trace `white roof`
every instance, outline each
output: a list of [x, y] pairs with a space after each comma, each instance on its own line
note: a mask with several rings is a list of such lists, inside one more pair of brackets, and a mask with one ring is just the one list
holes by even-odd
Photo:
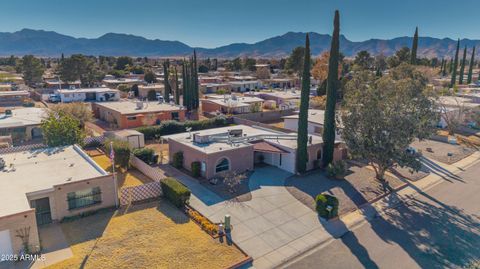
[[[253, 146], [249, 142], [235, 144], [222, 142], [214, 142], [203, 144], [194, 143], [192, 139], [189, 138], [189, 132], [183, 133], [165, 136], [162, 138], [171, 139], [197, 150], [204, 152], [208, 154], [228, 150], [232, 150], [236, 148]], [[212, 135], [226, 133], [230, 130], [235, 130], [242, 129], [242, 135], [249, 137], [260, 135], [281, 135], [290, 134], [297, 135], [293, 132], [289, 133], [283, 133], [263, 128], [243, 125], [235, 125], [237, 126], [232, 126], [196, 131], [192, 131], [192, 138], [194, 133], [204, 136], [207, 135]], [[290, 140], [282, 139], [265, 139], [263, 140], [275, 145], [292, 149], [296, 149], [297, 145], [297, 140], [295, 139]], [[316, 144], [323, 143], [322, 137], [314, 135], [308, 135], [312, 137], [312, 144]]]
[[99, 87], [97, 88], [88, 88], [70, 89], [66, 89], [58, 90], [58, 93], [62, 94], [69, 93], [93, 93], [91, 92], [100, 93], [106, 93], [119, 92], [119, 90], [103, 87]]
[[[324, 118], [325, 112], [324, 110], [310, 109], [308, 111], [308, 121], [314, 123], [322, 125], [324, 124]], [[299, 118], [299, 114], [295, 114], [293, 115], [285, 116], [282, 118], [287, 119], [297, 119]]]
[[139, 83], [143, 83], [143, 80], [141, 80], [137, 78], [119, 78], [117, 79], [104, 79], [103, 82], [105, 83], [116, 84], [129, 83], [133, 83], [137, 82]]
[[25, 95], [29, 95], [29, 92], [27, 91], [21, 90], [19, 91], [0, 91], [0, 97], [4, 96], [8, 96]]
[[58, 185], [107, 175], [109, 174], [100, 167], [77, 146], [62, 147], [43, 149], [6, 154], [1, 156], [5, 160], [6, 166], [3, 171], [0, 171], [0, 194], [2, 207], [0, 205], [0, 217], [22, 212], [29, 210], [30, 206], [27, 199], [26, 194], [41, 191], [46, 191], [53, 190], [54, 185]]
[[40, 125], [42, 120], [47, 114], [47, 110], [44, 108], [37, 108], [31, 107], [33, 108], [20, 108], [12, 110], [12, 115], [8, 116], [4, 114], [0, 114], [0, 128], [7, 128], [27, 126], [36, 125]]
[[106, 102], [96, 103], [97, 106], [101, 107], [105, 107], [118, 112], [122, 114], [138, 114], [152, 112], [175, 111], [185, 109], [179, 106], [166, 103], [160, 103], [156, 101], [149, 101], [143, 102], [143, 107], [140, 109], [137, 108], [137, 103], [142, 101], [135, 102], [133, 101], [118, 101], [116, 102]]
[[228, 84], [233, 85], [243, 85], [258, 84], [258, 81], [256, 80], [250, 80], [248, 81], [232, 81], [228, 82]]

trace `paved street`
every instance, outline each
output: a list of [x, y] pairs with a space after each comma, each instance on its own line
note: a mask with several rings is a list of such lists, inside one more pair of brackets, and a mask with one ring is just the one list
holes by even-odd
[[478, 163], [455, 177], [449, 178], [424, 193], [421, 193], [409, 201], [395, 208], [389, 209], [383, 214], [329, 244], [322, 246], [287, 264], [286, 268], [316, 268], [320, 267], [329, 268], [452, 268], [462, 266], [468, 261], [475, 258], [480, 259], [480, 167]]

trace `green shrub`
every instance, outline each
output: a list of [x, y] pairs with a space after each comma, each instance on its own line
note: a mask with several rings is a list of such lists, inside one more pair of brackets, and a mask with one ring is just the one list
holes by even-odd
[[138, 148], [133, 151], [133, 154], [138, 158], [145, 162], [145, 163], [150, 164], [154, 163], [154, 160], [155, 152], [153, 149], [149, 148]]
[[198, 161], [196, 161], [191, 163], [191, 171], [193, 176], [196, 177], [200, 177], [201, 173], [201, 163]]
[[182, 184], [177, 180], [173, 178], [169, 177], [171, 178], [166, 178], [161, 181], [161, 186], [163, 194], [166, 198], [176, 206], [180, 208], [184, 206], [184, 205], [188, 203], [190, 196], [190, 191]]
[[334, 163], [330, 163], [327, 167], [326, 170], [328, 176], [333, 178], [342, 179], [346, 174], [347, 170], [347, 166], [345, 162], [341, 160]]
[[[339, 202], [337, 198], [333, 196], [326, 194], [320, 194], [315, 197], [316, 204], [316, 209], [318, 213], [320, 216], [328, 219], [334, 217], [338, 215], [338, 210]], [[332, 207], [332, 209], [329, 214], [327, 209], [327, 205]]]
[[107, 140], [105, 143], [105, 149], [107, 154], [109, 155], [111, 151], [110, 146], [113, 145], [114, 155], [115, 155], [114, 160], [116, 165], [118, 165], [123, 168], [128, 168], [129, 164], [130, 156], [131, 152], [129, 143], [127, 141], [115, 140]]
[[159, 136], [163, 136], [177, 133], [186, 132], [186, 128], [188, 127], [192, 128], [192, 131], [207, 129], [212, 128], [228, 126], [231, 123], [228, 119], [222, 116], [213, 118], [204, 120], [196, 121], [189, 121], [181, 122], [170, 120], [172, 121], [164, 121], [160, 124], [155, 126], [145, 126], [137, 128], [137, 132], [138, 131], [144, 134], [145, 139], [149, 140], [154, 139]]
[[179, 169], [183, 167], [183, 160], [184, 160], [183, 156], [183, 152], [180, 151], [173, 154], [173, 159], [172, 164], [175, 168]]

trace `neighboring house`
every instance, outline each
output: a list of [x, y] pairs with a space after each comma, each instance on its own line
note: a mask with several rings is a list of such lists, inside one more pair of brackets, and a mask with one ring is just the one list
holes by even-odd
[[96, 118], [100, 119], [112, 124], [115, 127], [122, 129], [134, 128], [142, 126], [155, 125], [167, 120], [172, 120], [185, 121], [185, 108], [167, 103], [162, 103], [154, 101], [150, 102], [136, 101], [120, 101], [118, 102], [114, 102], [92, 103], [92, 110]]
[[18, 91], [0, 91], [0, 106], [21, 106], [24, 102], [24, 101], [30, 97], [30, 95], [28, 91], [20, 90]]
[[[296, 173], [296, 163], [297, 133], [283, 133], [264, 128], [241, 125], [233, 126], [203, 130], [196, 132], [176, 134], [162, 137], [167, 139], [169, 144], [169, 158], [173, 161], [173, 155], [182, 151], [184, 160], [183, 167], [189, 171], [193, 162], [200, 162], [202, 176], [208, 179], [215, 177], [225, 171], [231, 171], [242, 172], [253, 170], [256, 163], [264, 163], [275, 166], [292, 173]], [[308, 146], [308, 158], [307, 171], [321, 166], [323, 142], [321, 136], [310, 135]], [[337, 146], [334, 159], [339, 161], [344, 155], [344, 150]]]
[[118, 90], [114, 89], [99, 87], [101, 88], [85, 88], [81, 89], [61, 90], [56, 91], [60, 96], [61, 102], [65, 103], [72, 102], [97, 102], [112, 101], [116, 101], [120, 100], [120, 93]]
[[260, 98], [248, 96], [224, 95], [204, 95], [205, 99], [201, 99], [202, 109], [203, 112], [220, 112], [226, 114], [239, 114], [257, 112], [262, 111], [263, 103], [264, 100]]
[[255, 80], [251, 81], [232, 81], [228, 82], [228, 83], [230, 87], [231, 91], [238, 92], [244, 92], [258, 89], [262, 86], [261, 85], [258, 80]]
[[291, 90], [287, 90], [279, 91], [271, 90], [273, 91], [268, 91], [254, 92], [246, 93], [246, 95], [259, 97], [265, 100], [270, 100], [275, 101], [277, 107], [281, 109], [287, 109], [294, 108], [298, 107], [298, 103], [300, 102], [300, 91]]
[[147, 98], [148, 96], [148, 91], [149, 93], [152, 89], [153, 90], [157, 93], [161, 94], [162, 96], [164, 93], [164, 85], [162, 84], [150, 84], [146, 85], [138, 85], [138, 97], [143, 98]]
[[142, 80], [137, 78], [120, 78], [106, 77], [106, 78], [102, 80], [102, 83], [111, 88], [116, 88], [120, 85], [127, 85], [132, 86], [136, 84], [140, 85], [141, 84], [145, 83], [146, 82]]
[[200, 86], [200, 91], [203, 93], [209, 94], [210, 93], [216, 93], [220, 90], [225, 90], [223, 91], [229, 92], [231, 89], [231, 85], [227, 83], [201, 83]]
[[[308, 111], [308, 133], [317, 135], [322, 136], [323, 134], [324, 122], [325, 112], [324, 110], [310, 109]], [[297, 132], [298, 128], [298, 123], [299, 115], [297, 114], [282, 117], [284, 120], [284, 128]], [[341, 126], [337, 126], [336, 131], [336, 135], [335, 140], [341, 140]]]
[[81, 81], [79, 80], [74, 81], [70, 82], [65, 82], [61, 80], [55, 79], [48, 79], [46, 80], [45, 81], [45, 88], [50, 89], [68, 89], [81, 88]]
[[289, 89], [295, 86], [295, 79], [283, 78], [270, 78], [272, 79], [267, 79], [263, 80], [263, 84], [269, 87], [270, 88], [274, 88]]
[[[82, 213], [116, 205], [118, 197], [113, 176], [102, 169], [76, 145], [64, 147], [41, 149], [5, 154], [1, 156], [4, 160], [6, 165], [0, 173], [0, 197], [2, 197], [0, 211], [0, 251], [1, 255], [20, 254], [26, 243], [31, 251], [40, 251], [40, 242], [37, 227], [53, 222], [59, 221], [66, 217], [76, 216]], [[26, 242], [22, 242], [21, 234], [27, 234]]]
[[47, 112], [45, 108], [37, 108], [33, 107], [31, 108], [20, 108], [11, 110], [11, 114], [5, 113], [0, 115], [0, 136], [11, 136], [14, 143], [15, 144], [27, 141], [34, 139], [38, 139], [42, 138], [42, 132], [40, 127], [42, 119], [46, 116]]

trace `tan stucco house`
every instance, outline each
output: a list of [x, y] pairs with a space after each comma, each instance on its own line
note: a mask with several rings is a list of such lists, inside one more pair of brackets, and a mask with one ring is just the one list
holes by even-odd
[[[41, 149], [9, 153], [1, 156], [5, 162], [5, 167], [0, 172], [0, 195], [1, 199], [0, 216], [0, 254], [19, 254], [26, 244], [31, 251], [39, 251], [40, 244], [38, 232], [38, 226], [61, 220], [66, 217], [78, 215], [84, 212], [96, 210], [102, 208], [115, 206], [118, 200], [115, 182], [113, 176], [102, 169], [77, 146], [73, 146]], [[21, 234], [28, 235], [22, 241]]]
[[[202, 176], [208, 179], [212, 178], [225, 171], [231, 171], [242, 172], [254, 169], [255, 163], [263, 163], [274, 166], [291, 173], [296, 173], [296, 165], [297, 133], [283, 133], [264, 128], [242, 125], [233, 126], [203, 130], [196, 132], [189, 132], [166, 136], [162, 138], [167, 139], [169, 146], [169, 154], [170, 160], [173, 160], [173, 155], [178, 152], [182, 152], [184, 160], [183, 165], [185, 169], [190, 170], [192, 162], [200, 162]], [[323, 146], [323, 141], [321, 137], [316, 135], [309, 135], [308, 152], [308, 157], [307, 170], [313, 169], [321, 165], [323, 154], [322, 150]], [[343, 149], [339, 148], [335, 148], [334, 157], [335, 161], [341, 159], [343, 155]]]

